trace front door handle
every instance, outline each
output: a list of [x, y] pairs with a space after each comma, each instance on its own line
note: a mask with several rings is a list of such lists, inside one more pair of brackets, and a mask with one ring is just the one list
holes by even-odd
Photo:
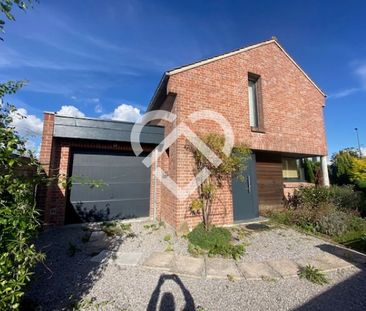
[[252, 192], [251, 191], [251, 180], [250, 175], [247, 176], [248, 182], [248, 193]]

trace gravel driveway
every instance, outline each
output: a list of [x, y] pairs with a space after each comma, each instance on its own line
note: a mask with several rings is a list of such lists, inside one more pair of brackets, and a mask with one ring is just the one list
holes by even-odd
[[[25, 310], [50, 310], [206, 310], [366, 310], [366, 271], [364, 265], [327, 274], [331, 282], [325, 286], [320, 286], [295, 278], [288, 279], [252, 281], [244, 280], [236, 281], [186, 278], [139, 267], [123, 267], [110, 263], [98, 263], [90, 261], [90, 257], [85, 250], [85, 245], [82, 241], [86, 233], [81, 226], [66, 226], [61, 228], [49, 229], [40, 235], [37, 244], [47, 255], [47, 262], [38, 266], [26, 296]], [[290, 229], [273, 228], [268, 230], [254, 228], [239, 231], [240, 235], [248, 245], [246, 254], [241, 261], [260, 261], [272, 259], [295, 259], [308, 258], [318, 254], [327, 243], [322, 240], [302, 234]], [[155, 251], [165, 251], [169, 245], [177, 254], [187, 255], [187, 243], [185, 239], [175, 237], [173, 230], [167, 226], [151, 226], [145, 223], [132, 223], [132, 232], [136, 234], [118, 241], [118, 247], [124, 251], [142, 252], [145, 258]]]

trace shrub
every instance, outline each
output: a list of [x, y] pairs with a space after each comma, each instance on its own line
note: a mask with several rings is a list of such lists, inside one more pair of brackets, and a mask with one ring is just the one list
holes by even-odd
[[365, 199], [362, 193], [355, 191], [353, 186], [349, 185], [343, 186], [319, 187], [302, 187], [295, 191], [293, 195], [289, 197], [287, 204], [289, 208], [293, 208], [293, 209], [306, 207], [313, 208], [321, 208], [322, 205], [328, 205], [330, 204], [342, 209], [356, 211], [361, 212], [364, 207], [365, 203]]
[[338, 237], [346, 233], [348, 229], [349, 224], [349, 220], [351, 216], [345, 212], [336, 209], [332, 209], [328, 214], [323, 216], [317, 221], [316, 226], [316, 230], [321, 233], [328, 235], [332, 237]]
[[[42, 260], [44, 256], [36, 251], [33, 241], [38, 229], [38, 213], [35, 207], [34, 193], [36, 186], [40, 180], [40, 174], [36, 173], [33, 177], [21, 176], [18, 172], [28, 166], [36, 167], [39, 173], [40, 168], [35, 159], [26, 149], [24, 142], [19, 136], [12, 125], [12, 117], [16, 112], [15, 108], [3, 103], [0, 106], [0, 223], [0, 310], [19, 309], [20, 301], [24, 294], [24, 289], [32, 274], [32, 269], [38, 260]], [[0, 84], [0, 101], [3, 101], [3, 95], [14, 93], [24, 84], [20, 82], [9, 82], [5, 84]], [[26, 164], [21, 159], [27, 155], [30, 163]]]
[[220, 255], [226, 257], [232, 257], [235, 259], [239, 259], [245, 251], [244, 245], [235, 245], [231, 243], [231, 234], [229, 229], [212, 226], [206, 231], [203, 224], [198, 224], [188, 235], [188, 239], [190, 243], [189, 250], [192, 253], [199, 253], [203, 250], [207, 251], [208, 255]]

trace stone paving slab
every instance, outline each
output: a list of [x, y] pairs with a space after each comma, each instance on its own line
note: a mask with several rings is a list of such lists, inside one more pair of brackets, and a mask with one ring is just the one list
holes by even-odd
[[331, 268], [328, 269], [331, 270], [335, 270], [339, 268], [351, 267], [353, 264], [349, 262], [334, 255], [328, 253], [324, 253], [319, 259], [324, 262], [328, 264]]
[[190, 276], [197, 277], [201, 278], [203, 276], [204, 270], [205, 265], [204, 258], [198, 258], [187, 256], [176, 256], [172, 271], [177, 274], [185, 276]]
[[116, 252], [113, 257], [113, 263], [114, 263], [121, 266], [137, 266], [139, 263], [142, 256], [142, 253], [140, 252]]
[[299, 268], [298, 264], [292, 260], [284, 259], [283, 260], [273, 261], [268, 261], [269, 266], [275, 270], [281, 277], [286, 278], [295, 276], [298, 274]]
[[156, 269], [165, 270], [171, 270], [172, 268], [174, 257], [174, 253], [168, 252], [153, 252], [147, 259], [143, 264], [143, 266]]
[[207, 278], [226, 278], [229, 276], [238, 279], [242, 278], [241, 277], [241, 275], [238, 269], [234, 260], [229, 259], [217, 258], [207, 258], [206, 263], [206, 274]]
[[279, 273], [278, 273], [270, 266], [269, 266], [267, 262], [244, 262], [242, 263], [238, 263], [238, 267], [240, 271], [247, 280], [260, 280], [265, 278], [268, 279], [276, 279], [281, 277]]
[[333, 268], [331, 264], [330, 263], [320, 259], [321, 258], [303, 258], [305, 259], [300, 259], [295, 261], [299, 266], [300, 267], [304, 267], [307, 265], [309, 265], [314, 266], [314, 267], [323, 271], [331, 271]]
[[98, 254], [90, 259], [90, 261], [100, 263], [104, 263], [110, 260], [110, 259], [113, 255], [113, 252], [105, 250], [103, 250]]

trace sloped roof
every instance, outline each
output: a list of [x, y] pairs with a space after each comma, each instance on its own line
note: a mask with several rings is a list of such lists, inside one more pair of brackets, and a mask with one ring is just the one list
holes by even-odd
[[235, 55], [244, 52], [272, 43], [276, 44], [285, 55], [303, 74], [313, 85], [325, 98], [326, 95], [308, 75], [304, 71], [295, 61], [285, 50], [278, 42], [276, 38], [274, 38], [252, 45], [233, 50], [222, 54], [211, 57], [195, 62], [174, 68], [165, 72], [156, 90], [147, 110], [149, 111], [152, 107], [155, 101], [159, 96], [160, 91], [165, 87], [169, 77], [170, 76], [204, 65], [213, 62]]

